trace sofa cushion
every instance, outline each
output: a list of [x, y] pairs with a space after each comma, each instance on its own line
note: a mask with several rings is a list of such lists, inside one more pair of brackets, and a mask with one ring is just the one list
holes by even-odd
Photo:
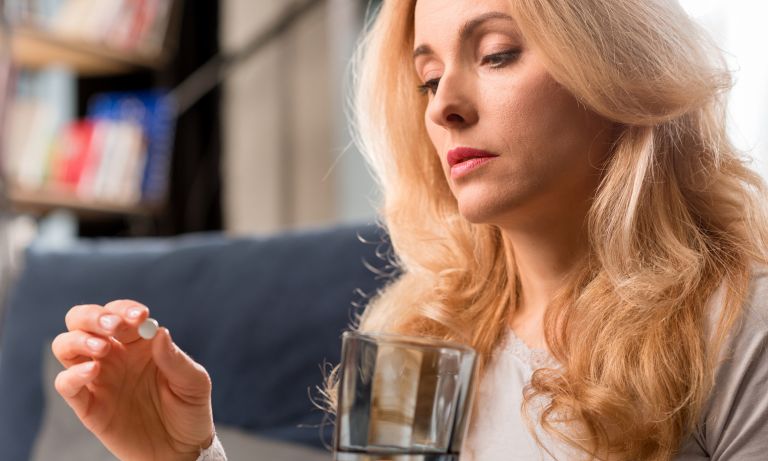
[[312, 406], [308, 395], [322, 382], [322, 364], [339, 362], [340, 334], [349, 324], [357, 305], [362, 305], [385, 282], [366, 266], [382, 267], [386, 264], [380, 257], [382, 234], [371, 226], [294, 233], [265, 238], [228, 238], [222, 235], [197, 235], [166, 239], [110, 240], [86, 240], [65, 251], [30, 248], [24, 269], [11, 294], [0, 339], [0, 446], [4, 446], [4, 461], [27, 460], [43, 414], [43, 392], [41, 385], [43, 354], [53, 337], [64, 330], [64, 315], [71, 306], [83, 303], [103, 304], [113, 299], [132, 298], [149, 305], [153, 317], [170, 329], [176, 343], [207, 368], [213, 380], [213, 405], [215, 421], [267, 437], [317, 446], [330, 440], [330, 427], [320, 428], [324, 414]]

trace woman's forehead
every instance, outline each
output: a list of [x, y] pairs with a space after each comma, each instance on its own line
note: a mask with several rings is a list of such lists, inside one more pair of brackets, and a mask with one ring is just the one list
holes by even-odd
[[479, 22], [478, 19], [485, 19], [505, 16], [512, 19], [511, 2], [506, 0], [418, 0], [415, 2], [414, 21], [414, 38], [417, 42], [421, 38], [425, 39], [437, 35], [444, 37], [458, 35], [473, 22]]

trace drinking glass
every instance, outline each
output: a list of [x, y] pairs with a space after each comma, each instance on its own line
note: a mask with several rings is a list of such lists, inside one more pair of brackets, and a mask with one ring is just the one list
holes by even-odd
[[334, 448], [334, 461], [457, 461], [470, 414], [475, 372], [476, 354], [472, 348], [459, 344], [418, 337], [352, 332], [346, 332], [343, 336]]

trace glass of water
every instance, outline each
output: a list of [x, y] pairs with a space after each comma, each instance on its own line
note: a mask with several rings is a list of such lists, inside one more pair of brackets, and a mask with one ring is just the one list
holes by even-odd
[[424, 338], [381, 334], [368, 334], [357, 332], [346, 332], [343, 336], [342, 352], [334, 444], [334, 460], [339, 461], [457, 461], [469, 418], [473, 393], [476, 352], [468, 346]]

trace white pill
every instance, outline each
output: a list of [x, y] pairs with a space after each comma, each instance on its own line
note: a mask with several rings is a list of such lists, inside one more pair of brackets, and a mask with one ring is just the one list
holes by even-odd
[[154, 319], [148, 317], [138, 328], [139, 335], [143, 338], [147, 340], [151, 340], [156, 334], [158, 330], [159, 326], [158, 322]]

